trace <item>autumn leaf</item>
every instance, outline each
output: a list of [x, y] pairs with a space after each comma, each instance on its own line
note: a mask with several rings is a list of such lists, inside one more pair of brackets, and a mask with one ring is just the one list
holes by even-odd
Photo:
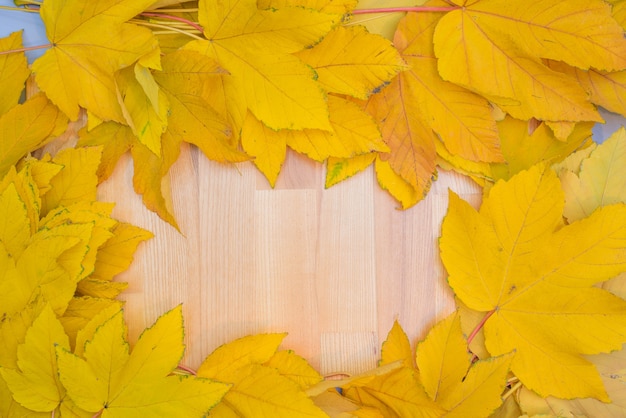
[[138, 140], [159, 157], [161, 149], [161, 136], [167, 127], [169, 107], [169, 102], [166, 96], [158, 87], [149, 69], [137, 63], [133, 66], [125, 68], [116, 74], [116, 82], [120, 92], [121, 99], [123, 104], [122, 109], [127, 123]]
[[484, 329], [486, 347], [492, 355], [497, 356], [516, 350], [511, 369], [524, 385], [542, 396], [552, 395], [564, 398], [592, 396], [607, 402], [607, 396], [596, 370], [581, 354], [593, 354], [619, 349], [625, 338], [624, 317], [626, 313], [626, 302], [601, 289], [588, 287], [617, 275], [625, 269], [624, 248], [626, 244], [625, 205], [616, 205], [604, 207], [581, 221], [565, 226], [562, 219], [563, 193], [555, 174], [539, 165], [519, 173], [507, 182], [500, 181], [492, 189], [478, 212], [452, 193], [450, 197], [450, 207], [443, 224], [440, 244], [442, 260], [449, 274], [449, 282], [459, 299], [471, 309], [486, 313]]
[[361, 154], [351, 158], [341, 158], [329, 157], [326, 162], [326, 174], [325, 187], [328, 188], [364, 170], [373, 163], [377, 156], [377, 153]]
[[587, 93], [591, 102], [608, 110], [622, 115], [626, 115], [626, 106], [621, 98], [626, 92], [626, 71], [616, 71], [612, 72], [599, 70], [592, 68], [585, 70], [570, 66], [564, 63], [555, 61], [550, 61], [546, 64], [552, 69], [568, 75], [576, 80]]
[[414, 369], [402, 367], [382, 375], [366, 377], [353, 381], [348, 385], [343, 387], [344, 396], [361, 405], [368, 406], [380, 410], [385, 417], [394, 418], [410, 417], [440, 417], [446, 412], [430, 399], [419, 382]]
[[24, 103], [14, 107], [0, 117], [0, 135], [3, 139], [0, 143], [0, 175], [4, 175], [10, 167], [15, 164], [28, 153], [44, 145], [51, 140], [53, 134], [62, 132], [65, 128], [66, 119], [52, 103], [43, 95], [37, 95]]
[[276, 369], [282, 377], [284, 376], [297, 383], [300, 388], [304, 390], [322, 381], [323, 377], [314, 369], [309, 364], [305, 359], [301, 357], [291, 350], [283, 350], [276, 353], [263, 365]]
[[592, 67], [611, 71], [624, 69], [625, 64], [626, 42], [623, 38], [623, 30], [611, 17], [609, 6], [601, 0], [560, 2], [556, 7], [552, 1], [539, 0], [531, 3], [502, 1], [478, 1], [469, 5], [456, 1], [462, 7], [445, 15], [437, 26], [434, 39], [439, 71], [444, 79], [472, 89], [494, 102], [513, 117], [526, 120], [534, 117], [540, 120], [557, 121], [602, 121], [597, 112], [587, 100], [586, 93], [575, 80], [544, 65], [540, 59], [559, 60], [582, 69]]
[[290, 7], [282, 9], [259, 10], [255, 1], [248, 0], [239, 2], [219, 3], [207, 1], [199, 1], [199, 20], [207, 40], [192, 41], [185, 47], [205, 54], [216, 61], [227, 70], [241, 91], [247, 107], [260, 120], [273, 129], [301, 129], [306, 128], [329, 129], [328, 112], [324, 94], [314, 79], [315, 75], [311, 68], [291, 54], [316, 43], [335, 25], [338, 17], [309, 9]]
[[[5, 114], [8, 110], [17, 105], [24, 88], [24, 84], [30, 74], [27, 61], [24, 53], [7, 54], [0, 55], [0, 115]], [[22, 32], [13, 32], [7, 37], [0, 39], [0, 52], [14, 50], [18, 49], [22, 47]]]
[[504, 120], [497, 123], [498, 127], [502, 152], [506, 160], [505, 164], [491, 164], [491, 175], [494, 182], [500, 179], [508, 179], [520, 171], [528, 169], [534, 165], [540, 163], [553, 164], [562, 160], [573, 152], [592, 144], [591, 136], [593, 124], [588, 122], [578, 123], [566, 141], [557, 141], [551, 129], [543, 122], [533, 130], [528, 122], [515, 119], [507, 116]]
[[393, 363], [397, 361], [402, 361], [403, 366], [409, 367], [413, 367], [414, 363], [413, 358], [414, 358], [412, 349], [411, 351], [410, 343], [406, 334], [400, 325], [396, 319], [386, 339], [382, 344], [381, 351], [381, 359], [379, 363], [379, 366]]
[[317, 80], [327, 92], [347, 95], [361, 99], [366, 99], [385, 85], [397, 74], [407, 67], [397, 50], [392, 46], [390, 42], [379, 35], [369, 33], [364, 26], [338, 26], [325, 36], [323, 40], [312, 48], [302, 50], [296, 54], [300, 59], [314, 68], [317, 73]]
[[513, 355], [507, 354], [494, 358], [483, 359], [472, 364], [466, 341], [462, 333], [459, 313], [453, 313], [431, 329], [425, 340], [419, 343], [416, 358], [421, 380], [428, 395], [442, 407], [447, 410], [445, 417], [488, 416], [503, 403], [501, 396], [506, 384], [509, 368]]
[[[264, 415], [289, 418], [298, 412], [301, 416], [322, 417], [326, 416], [314, 404], [302, 390], [300, 377], [294, 381], [293, 376], [284, 376], [302, 373], [295, 370], [302, 370], [302, 364], [292, 371], [282, 370], [284, 365], [277, 369], [266, 363], [271, 363], [280, 343], [287, 334], [259, 334], [238, 339], [219, 347], [203, 361], [197, 372], [198, 376], [205, 377], [232, 384], [232, 387], [225, 396], [223, 401], [211, 412], [211, 416], [234, 416], [253, 417]], [[311, 374], [308, 370], [304, 374]]]
[[50, 49], [33, 63], [33, 70], [38, 84], [50, 99], [72, 120], [78, 119], [79, 107], [84, 107], [103, 120], [113, 120], [123, 123], [124, 117], [118, 103], [114, 75], [116, 71], [134, 64], [140, 57], [149, 53], [158, 47], [150, 30], [126, 22], [152, 4], [154, 0], [108, 0], [98, 3], [97, 7], [92, 7], [79, 0], [64, 0], [60, 2], [42, 4], [40, 13], [46, 28], [46, 34], [52, 45]]
[[17, 363], [19, 370], [0, 368], [0, 372], [15, 400], [25, 407], [34, 411], [44, 412], [53, 411], [60, 405], [66, 392], [60, 383], [57, 371], [57, 365], [55, 353], [55, 347], [69, 349], [69, 340], [56, 316], [48, 305], [35, 320], [26, 333], [25, 340], [17, 349]]
[[159, 317], [153, 326], [143, 332], [131, 353], [126, 340], [126, 329], [121, 311], [99, 327], [92, 338], [86, 343], [82, 358], [58, 347], [56, 353], [58, 359], [60, 379], [67, 390], [68, 396], [82, 409], [92, 412], [102, 411], [102, 416], [121, 417], [135, 416], [139, 413], [155, 416], [168, 415], [203, 416], [223, 395], [228, 389], [227, 385], [205, 379], [168, 375], [176, 368], [184, 350], [183, 339], [182, 312], [180, 306]]

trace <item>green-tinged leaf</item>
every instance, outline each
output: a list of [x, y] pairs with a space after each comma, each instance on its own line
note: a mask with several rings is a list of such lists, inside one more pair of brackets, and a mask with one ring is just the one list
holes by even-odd
[[328, 188], [363, 171], [374, 162], [378, 153], [369, 153], [346, 159], [344, 159], [329, 157], [326, 166], [326, 174], [325, 187]]
[[400, 360], [405, 367], [413, 367], [414, 363], [414, 356], [407, 336], [397, 320], [396, 320], [388, 334], [386, 340], [382, 343], [381, 354], [380, 366], [393, 363]]
[[27, 332], [24, 343], [17, 347], [17, 362], [19, 370], [1, 368], [0, 372], [16, 400], [25, 407], [35, 411], [44, 412], [55, 410], [63, 398], [65, 391], [59, 380], [55, 351], [55, 347], [69, 349], [69, 340], [55, 314], [48, 305], [35, 320]]
[[45, 215], [52, 209], [58, 206], [67, 206], [80, 201], [96, 201], [96, 187], [98, 183], [96, 172], [100, 163], [100, 159], [102, 152], [102, 148], [98, 147], [91, 147], [89, 148], [67, 149], [60, 152], [54, 157], [53, 162], [64, 167], [62, 171], [50, 181], [52, 189], [42, 197], [42, 214]]
[[304, 390], [322, 381], [323, 377], [304, 359], [291, 350], [286, 350], [284, 351], [279, 351], [272, 356], [265, 364], [268, 367], [276, 369], [280, 375], [284, 376], [297, 383], [300, 388]]

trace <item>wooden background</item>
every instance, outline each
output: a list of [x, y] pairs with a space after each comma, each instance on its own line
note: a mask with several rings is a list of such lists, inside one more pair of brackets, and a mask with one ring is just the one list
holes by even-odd
[[132, 191], [132, 159], [124, 157], [112, 177], [100, 187], [100, 200], [116, 202], [115, 217], [153, 231], [155, 238], [141, 245], [131, 268], [118, 279], [130, 283], [129, 289], [122, 294], [131, 341], [136, 341], [141, 331], [152, 324], [160, 314], [181, 303], [184, 307], [187, 351], [183, 364], [196, 368], [211, 351], [225, 342], [253, 333], [288, 331], [282, 348], [294, 349], [323, 374], [362, 372], [375, 367], [380, 353], [380, 346], [396, 318], [400, 321], [414, 345], [435, 322], [455, 308], [439, 259], [437, 243], [441, 222], [446, 210], [448, 187], [474, 203], [480, 201], [480, 189], [469, 180], [453, 173], [441, 172], [427, 199], [408, 211], [396, 210], [397, 203], [378, 186], [371, 169], [329, 189], [324, 190], [324, 167], [293, 153], [289, 154], [275, 189], [270, 189], [266, 180], [251, 163], [228, 166], [209, 161], [194, 148], [185, 146], [179, 160], [170, 172], [174, 211], [182, 231], [182, 235], [143, 207], [140, 198]]

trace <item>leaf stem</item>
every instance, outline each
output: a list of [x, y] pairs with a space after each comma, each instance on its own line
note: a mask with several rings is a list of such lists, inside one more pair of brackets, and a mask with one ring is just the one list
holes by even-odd
[[474, 329], [468, 337], [467, 340], [468, 346], [483, 327], [487, 320], [495, 313], [495, 309], [493, 310], [486, 313], [486, 314], [476, 327]]
[[184, 23], [192, 27], [197, 30], [201, 33], [203, 33], [203, 28], [197, 23], [181, 17], [166, 14], [162, 13], [148, 12], [144, 12], [139, 15], [149, 17], [155, 17], [172, 20]]
[[202, 40], [205, 39], [192, 33], [175, 27], [173, 27], [167, 25], [152, 23], [143, 20], [133, 19], [132, 18], [131, 22], [144, 26], [165, 29], [171, 32], [175, 32], [183, 34], [196, 39]]
[[34, 13], [39, 13], [39, 8], [20, 7], [6, 6], [0, 6], [0, 10], [6, 10], [23, 12]]
[[197, 375], [196, 371], [187, 366], [183, 365], [184, 364], [179, 364], [177, 367], [177, 369], [182, 371], [190, 375], [196, 376]]
[[396, 7], [380, 8], [360, 9], [356, 9], [351, 12], [352, 15], [354, 15], [380, 13], [413, 12], [446, 12], [455, 10], [460, 9], [460, 6], [432, 7], [434, 6], [416, 6], [414, 7]]
[[510, 388], [502, 397], [502, 400], [503, 402], [509, 397], [522, 386], [522, 382], [520, 381], [518, 381], [515, 385]]
[[41, 49], [47, 49], [53, 47], [53, 45], [51, 44], [46, 44], [42, 45], [38, 45], [29, 47], [26, 47], [4, 51], [0, 51], [0, 55], [4, 55], [12, 53], [16, 53], [29, 51]]

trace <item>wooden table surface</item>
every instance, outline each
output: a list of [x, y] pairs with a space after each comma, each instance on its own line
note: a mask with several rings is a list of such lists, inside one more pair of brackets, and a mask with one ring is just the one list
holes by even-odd
[[437, 241], [442, 219], [446, 211], [448, 187], [476, 205], [480, 200], [480, 189], [468, 179], [453, 173], [441, 172], [428, 197], [418, 205], [406, 211], [396, 209], [397, 203], [378, 186], [372, 168], [326, 191], [323, 167], [294, 153], [289, 154], [275, 189], [271, 189], [262, 175], [250, 163], [228, 166], [209, 161], [194, 148], [184, 146], [181, 157], [169, 173], [174, 209], [182, 234], [142, 207], [141, 198], [132, 192], [132, 161], [128, 156], [122, 159], [112, 177], [100, 186], [99, 199], [116, 202], [115, 217], [153, 231], [155, 238], [141, 245], [130, 269], [118, 278], [131, 284], [121, 297], [128, 302], [125, 310], [131, 342], [162, 313], [181, 303], [184, 308], [187, 351], [183, 363], [196, 369], [205, 356], [221, 344], [252, 333], [289, 332], [282, 347], [295, 350], [323, 374], [361, 372], [377, 366], [381, 343], [397, 318], [414, 345], [435, 322], [455, 308], [438, 255]]

